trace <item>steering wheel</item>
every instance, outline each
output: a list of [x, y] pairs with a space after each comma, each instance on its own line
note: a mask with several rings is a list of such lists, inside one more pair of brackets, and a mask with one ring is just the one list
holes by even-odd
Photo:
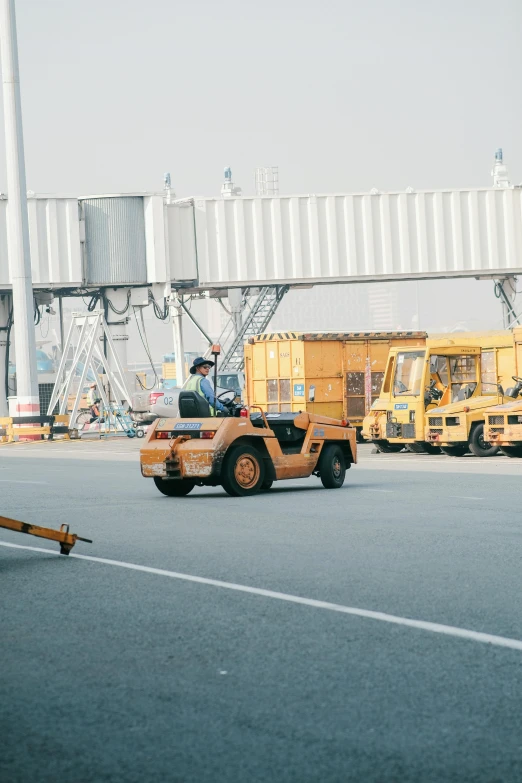
[[225, 391], [220, 393], [217, 397], [218, 401], [219, 400], [226, 395], [232, 395], [232, 397], [231, 398], [227, 400], [223, 400], [224, 404], [230, 403], [234, 400], [236, 396], [236, 392], [232, 390], [227, 390]]

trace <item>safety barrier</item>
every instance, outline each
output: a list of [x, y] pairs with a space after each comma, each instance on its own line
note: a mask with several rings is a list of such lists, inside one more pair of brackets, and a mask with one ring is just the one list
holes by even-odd
[[11, 443], [24, 437], [31, 436], [39, 436], [42, 440], [46, 439], [53, 440], [55, 435], [61, 435], [65, 440], [70, 440], [69, 429], [69, 416], [64, 414], [57, 414], [55, 415], [47, 415], [31, 416], [29, 422], [27, 417], [8, 417], [0, 418], [0, 443]]

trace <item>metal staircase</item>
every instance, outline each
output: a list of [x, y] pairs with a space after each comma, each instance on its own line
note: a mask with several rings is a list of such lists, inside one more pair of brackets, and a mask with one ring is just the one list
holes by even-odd
[[[268, 286], [262, 287], [251, 305], [254, 295], [250, 289], [245, 289], [243, 297], [244, 308], [250, 307], [248, 312], [244, 311], [242, 327], [226, 351], [220, 366], [220, 372], [239, 371], [244, 368], [244, 356], [243, 345], [248, 338], [254, 335], [262, 333], [266, 330], [282, 299], [289, 289], [288, 285], [281, 286]], [[232, 333], [233, 325], [232, 318], [225, 327], [219, 341], [221, 345], [226, 345]]]

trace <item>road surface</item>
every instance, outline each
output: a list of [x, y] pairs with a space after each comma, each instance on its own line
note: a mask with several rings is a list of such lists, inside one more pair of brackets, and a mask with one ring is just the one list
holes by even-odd
[[522, 460], [376, 455], [365, 445], [342, 490], [324, 490], [317, 479], [276, 484], [270, 492], [248, 499], [232, 499], [219, 489], [197, 489], [186, 498], [165, 498], [139, 472], [137, 441], [117, 441], [0, 446], [0, 514], [57, 528], [63, 522], [95, 543], [75, 545], [74, 553], [91, 559], [57, 556], [57, 545], [0, 530], [0, 578], [2, 582], [0, 696], [0, 778], [8, 783], [287, 783], [451, 783], [513, 783], [522, 780], [522, 629], [521, 513]]

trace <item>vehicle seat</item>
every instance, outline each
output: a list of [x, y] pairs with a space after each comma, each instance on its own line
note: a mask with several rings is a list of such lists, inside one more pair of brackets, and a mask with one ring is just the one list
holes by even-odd
[[[461, 385], [459, 389], [454, 391], [452, 402], [459, 402], [464, 401], [472, 397], [476, 387], [477, 383], [469, 383]], [[455, 389], [456, 384], [454, 384], [453, 387]]]
[[208, 401], [195, 392], [193, 391], [181, 391], [179, 395], [178, 405], [180, 418], [209, 418], [211, 415], [210, 407]]

